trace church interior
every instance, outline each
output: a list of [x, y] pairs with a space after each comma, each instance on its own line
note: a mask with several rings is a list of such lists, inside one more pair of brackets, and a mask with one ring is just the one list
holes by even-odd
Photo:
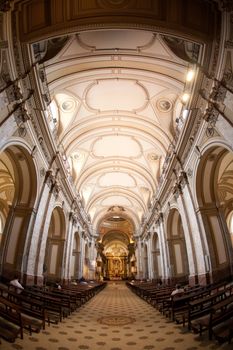
[[[231, 349], [233, 334], [233, 0], [0, 0], [0, 337], [2, 349], [63, 350], [81, 349], [102, 350], [154, 349], [165, 350]], [[170, 296], [178, 283], [183, 289], [179, 299]], [[24, 289], [20, 290], [10, 283], [17, 278]]]

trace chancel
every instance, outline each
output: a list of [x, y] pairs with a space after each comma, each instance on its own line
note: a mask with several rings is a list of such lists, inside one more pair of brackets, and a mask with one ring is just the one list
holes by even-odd
[[[233, 322], [233, 1], [227, 0], [0, 0], [0, 318], [0, 349], [58, 350], [75, 349], [107, 350], [150, 349], [163, 350], [232, 348]], [[11, 280], [16, 280], [24, 288], [19, 291]]]

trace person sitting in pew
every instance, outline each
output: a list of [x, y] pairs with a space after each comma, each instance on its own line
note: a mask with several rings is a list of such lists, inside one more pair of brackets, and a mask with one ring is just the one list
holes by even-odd
[[184, 290], [181, 286], [180, 284], [176, 284], [176, 289], [172, 291], [171, 296], [171, 297], [176, 296], [181, 296], [183, 295], [185, 291]]
[[60, 282], [61, 281], [57, 281], [55, 284], [55, 287], [60, 290], [62, 289]]
[[162, 287], [163, 284], [161, 279], [159, 279], [157, 283], [157, 287], [159, 288]]
[[76, 280], [72, 280], [71, 283], [71, 285], [77, 285], [78, 284]]
[[13, 279], [10, 281], [10, 285], [14, 287], [15, 287], [17, 293], [20, 294], [24, 288], [19, 281], [19, 278], [16, 274]]
[[87, 284], [87, 282], [83, 276], [82, 276], [79, 281], [80, 284]]

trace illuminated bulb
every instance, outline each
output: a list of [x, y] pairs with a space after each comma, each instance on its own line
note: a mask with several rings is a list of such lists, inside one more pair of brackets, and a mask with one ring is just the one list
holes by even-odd
[[182, 102], [185, 103], [188, 101], [190, 96], [188, 95], [190, 94], [184, 93], [182, 96]]
[[185, 109], [184, 111], [183, 109], [182, 115], [183, 119], [186, 119], [188, 115], [189, 111], [190, 110]]
[[190, 82], [190, 80], [191, 82], [194, 76], [194, 71], [193, 70], [189, 70], [186, 76], [186, 81]]

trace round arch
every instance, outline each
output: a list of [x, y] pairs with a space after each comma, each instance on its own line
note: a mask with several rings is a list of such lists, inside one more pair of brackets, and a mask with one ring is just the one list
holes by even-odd
[[170, 259], [170, 265], [168, 268], [171, 278], [177, 280], [183, 281], [187, 281], [189, 276], [189, 270], [188, 259], [185, 241], [183, 228], [182, 223], [181, 216], [179, 212], [176, 208], [172, 208], [169, 213], [167, 219], [167, 238], [168, 248]]
[[47, 281], [52, 282], [59, 281], [63, 278], [62, 271], [63, 260], [65, 237], [66, 239], [66, 225], [64, 211], [60, 206], [55, 206], [52, 212], [49, 226], [48, 233], [44, 263], [46, 267], [47, 275]]
[[36, 166], [27, 146], [21, 143], [14, 143], [12, 139], [2, 150], [0, 154], [0, 178], [1, 176], [0, 193], [1, 197], [0, 206], [2, 229], [0, 251], [1, 269], [2, 275], [7, 275], [9, 277], [16, 272], [23, 275], [23, 257], [27, 248], [26, 242], [30, 239], [28, 231], [34, 217], [32, 214], [35, 205], [37, 194], [37, 175]]
[[101, 216], [96, 224], [96, 231], [99, 232], [100, 232], [100, 228], [102, 223], [107, 220], [111, 218], [112, 218], [113, 215], [116, 215], [123, 218], [124, 219], [129, 222], [133, 232], [132, 233], [135, 231], [135, 224], [131, 217], [128, 216], [127, 213], [123, 212], [119, 210], [118, 211], [114, 211], [114, 214], [110, 212], [105, 213], [105, 215]]
[[223, 144], [216, 143], [209, 145], [203, 149], [201, 158], [196, 171], [196, 199], [200, 214], [202, 220], [205, 228], [207, 252], [206, 262], [208, 271], [210, 271], [210, 278], [214, 281], [225, 279], [232, 275], [233, 260], [232, 257], [232, 238], [230, 233], [231, 227], [230, 217], [233, 212], [233, 192], [232, 188], [233, 178], [233, 152]]
[[148, 258], [148, 248], [147, 243], [145, 243], [143, 249], [143, 277], [146, 279], [150, 278], [149, 277], [149, 273]]
[[159, 281], [162, 277], [162, 270], [161, 257], [159, 240], [159, 236], [157, 232], [154, 232], [152, 238], [152, 247], [151, 251], [152, 255], [152, 268], [153, 278], [155, 279], [159, 279]]
[[80, 268], [81, 264], [80, 260], [81, 256], [81, 241], [80, 234], [78, 231], [74, 232], [73, 243], [71, 262], [70, 273], [72, 279], [76, 280], [81, 277], [80, 274]]

